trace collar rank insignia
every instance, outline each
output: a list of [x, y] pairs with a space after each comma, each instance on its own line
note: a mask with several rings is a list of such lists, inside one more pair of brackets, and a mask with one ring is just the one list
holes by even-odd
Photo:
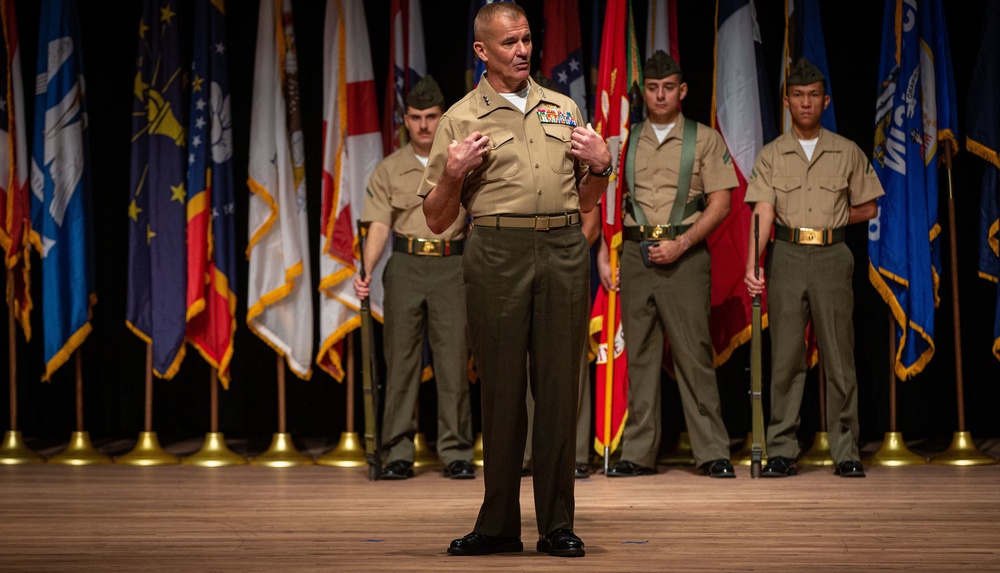
[[560, 124], [575, 127], [578, 125], [571, 112], [558, 110], [559, 109], [547, 109], [539, 108], [536, 112], [540, 122], [543, 123]]
[[491, 106], [491, 102], [488, 96], [484, 94], [482, 97], [483, 97], [484, 101], [487, 106]]

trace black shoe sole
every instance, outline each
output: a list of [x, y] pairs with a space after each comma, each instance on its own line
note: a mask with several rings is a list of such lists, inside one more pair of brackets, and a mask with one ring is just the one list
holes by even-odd
[[461, 473], [451, 474], [445, 473], [444, 477], [455, 480], [474, 479], [476, 475], [473, 473]]
[[489, 547], [472, 549], [465, 549], [449, 547], [447, 553], [451, 555], [462, 556], [467, 556], [488, 555], [498, 553], [504, 553], [523, 552], [523, 543], [519, 542], [514, 543], [512, 542]]
[[542, 541], [536, 547], [538, 552], [558, 557], [581, 557], [585, 556], [585, 548], [577, 548], [557, 550], [553, 550], [545, 544], [544, 546]]

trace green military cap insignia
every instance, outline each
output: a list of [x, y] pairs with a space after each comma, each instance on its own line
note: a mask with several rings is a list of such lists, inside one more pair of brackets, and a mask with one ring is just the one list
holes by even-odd
[[672, 75], [681, 73], [681, 69], [678, 63], [672, 57], [662, 50], [657, 50], [646, 62], [643, 71], [643, 77], [649, 79], [662, 79]]
[[444, 106], [444, 97], [437, 83], [432, 76], [428, 74], [415, 84], [407, 95], [405, 102], [407, 106], [418, 110], [422, 110], [436, 106]]
[[539, 70], [536, 70], [532, 75], [532, 79], [541, 87], [545, 89], [549, 89], [555, 91], [559, 91], [555, 83], [552, 79], [545, 75]]
[[790, 70], [786, 82], [787, 86], [807, 85], [819, 82], [825, 82], [825, 78], [817, 67], [804, 58], [800, 58]]

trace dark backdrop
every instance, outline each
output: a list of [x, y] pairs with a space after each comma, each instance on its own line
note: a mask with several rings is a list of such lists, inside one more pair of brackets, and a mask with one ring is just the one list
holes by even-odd
[[[137, 0], [79, 0], [90, 123], [92, 190], [95, 213], [97, 303], [93, 320], [94, 331], [82, 347], [86, 427], [95, 439], [130, 438], [143, 429], [144, 344], [125, 328], [130, 120], [137, 28], [142, 3]], [[251, 449], [263, 448], [277, 425], [276, 360], [273, 351], [246, 329], [246, 230], [248, 137], [258, 2], [250, 0], [230, 0], [227, 4], [237, 212], [238, 292], [237, 327], [231, 389], [220, 396], [220, 428], [228, 437], [251, 439]], [[954, 160], [955, 194], [967, 427], [976, 438], [1000, 436], [1000, 363], [990, 353], [996, 286], [977, 277], [979, 184], [984, 162], [963, 151]], [[864, 0], [822, 3], [832, 86], [840, 133], [871, 150], [883, 3]], [[946, 191], [942, 191], [940, 217], [944, 230], [945, 269], [940, 291], [942, 302], [936, 316], [936, 355], [922, 374], [898, 385], [898, 428], [907, 437], [946, 441], [957, 428], [954, 337]], [[856, 346], [863, 441], [878, 440], [889, 427], [887, 308], [868, 281], [865, 226], [856, 225], [847, 236], [855, 256]], [[58, 371], [49, 385], [39, 382], [43, 370], [39, 262], [34, 259], [35, 337], [29, 344], [18, 333], [19, 427], [29, 439], [59, 441], [75, 428], [72, 363]], [[294, 4], [299, 59], [311, 236], [318, 235], [321, 189], [323, 24], [326, 1], [300, 0]], [[173, 381], [155, 380], [154, 427], [164, 442], [203, 435], [209, 429], [207, 365], [192, 351]], [[681, 63], [690, 89], [683, 108], [686, 115], [707, 124], [710, 120], [715, 16], [713, 2], [686, 0], [679, 5]], [[449, 102], [463, 96], [468, 14], [466, 1], [423, 0], [428, 69], [438, 80]], [[323, 438], [331, 445], [345, 428], [346, 388], [315, 367], [311, 382], [288, 376], [288, 430], [297, 437]], [[973, 62], [979, 43], [983, 1], [946, 2], [961, 121]], [[742, 437], [749, 431], [747, 348], [743, 347], [718, 371], [725, 419], [731, 436]], [[776, 96], [783, 37], [783, 1], [765, 0], [756, 3], [773, 92]], [[365, 0], [380, 106], [388, 58], [388, 0]], [[25, 89], [30, 94], [37, 50], [38, 0], [17, 0]], [[665, 442], [682, 426], [675, 382], [665, 380]], [[808, 439], [818, 428], [815, 371], [811, 372], [804, 403], [802, 436]], [[432, 441], [436, 432], [432, 382], [422, 387], [421, 426]], [[522, 0], [535, 35], [534, 62], [537, 66], [542, 37], [542, 0]], [[579, 1], [585, 57], [589, 66], [591, 1]], [[644, 42], [646, 1], [635, 1], [636, 25], [641, 47]], [[0, 391], [0, 424], [9, 428], [8, 393]], [[474, 420], [478, 431], [478, 389], [473, 388]], [[319, 276], [315, 241], [311, 241], [314, 277]], [[189, 14], [190, 0], [177, 0], [181, 15]], [[353, 406], [361, 429], [360, 397]], [[33, 98], [27, 97], [30, 133]], [[1, 329], [0, 344], [7, 344], [6, 329]]]

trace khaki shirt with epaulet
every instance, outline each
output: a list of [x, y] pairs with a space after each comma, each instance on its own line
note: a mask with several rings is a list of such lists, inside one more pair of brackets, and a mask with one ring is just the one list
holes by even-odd
[[422, 198], [414, 193], [419, 186], [424, 172], [424, 166], [417, 158], [411, 144], [407, 144], [384, 159], [377, 164], [368, 182], [362, 217], [362, 221], [367, 222], [377, 221], [388, 225], [397, 236], [432, 239], [459, 240], [464, 239], [467, 227], [467, 215], [461, 207], [457, 220], [443, 233], [435, 234], [428, 228], [422, 208]]
[[[676, 122], [661, 144], [649, 120], [643, 123], [635, 156], [635, 195], [633, 199], [641, 208], [649, 223], [653, 225], [668, 225], [676, 196], [679, 176], [684, 126], [684, 121], [692, 121], [679, 114]], [[696, 140], [695, 155], [687, 201], [697, 200], [700, 195], [736, 188], [738, 182], [733, 163], [720, 133], [700, 123]], [[702, 214], [698, 211], [686, 218], [681, 224], [693, 224]], [[639, 225], [630, 214], [625, 214], [624, 226]]]
[[579, 210], [578, 181], [585, 175], [587, 168], [570, 153], [572, 130], [582, 119], [577, 105], [569, 97], [541, 87], [530, 78], [526, 107], [523, 113], [492, 87], [484, 74], [476, 88], [454, 105], [443, 115], [435, 136], [428, 164], [418, 194], [424, 198], [439, 181], [445, 167], [449, 145], [453, 140], [460, 142], [476, 130], [490, 137], [491, 151], [482, 165], [474, 169], [466, 176], [462, 189], [461, 203], [472, 217], [503, 214], [525, 215], [563, 213]]
[[832, 229], [847, 226], [851, 206], [858, 206], [884, 195], [884, 190], [868, 158], [854, 142], [822, 128], [811, 161], [807, 160], [805, 153], [796, 136], [791, 130], [781, 135], [762, 149], [749, 178], [745, 202], [750, 203], [761, 201], [775, 205], [775, 222], [790, 228]]

